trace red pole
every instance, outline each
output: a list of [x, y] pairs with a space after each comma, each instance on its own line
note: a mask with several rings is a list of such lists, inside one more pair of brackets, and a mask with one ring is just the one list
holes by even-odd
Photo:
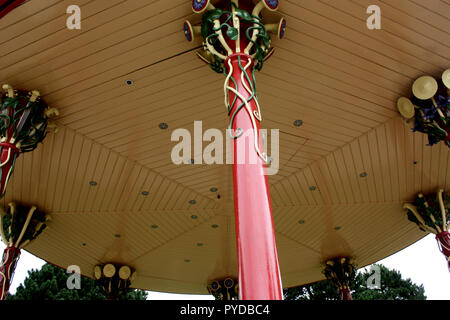
[[17, 262], [20, 256], [20, 249], [15, 247], [7, 247], [4, 251], [0, 268], [0, 300], [5, 300], [8, 294], [9, 289]]
[[450, 270], [450, 232], [446, 231], [444, 231], [436, 235], [436, 238], [440, 249], [442, 253], [443, 253], [447, 260], [449, 272]]
[[[0, 199], [5, 195], [8, 181], [13, 172], [16, 159], [19, 155], [19, 151], [16, 146], [7, 142], [3, 142], [5, 143], [0, 143]], [[10, 130], [8, 130], [8, 134], [11, 134]]]
[[[245, 133], [234, 141], [234, 159], [233, 170], [237, 250], [238, 255], [239, 295], [241, 300], [282, 300], [282, 288], [271, 206], [268, 183], [263, 162], [256, 152], [252, 119], [244, 105], [236, 114], [232, 122], [232, 129], [236, 132], [242, 129]], [[247, 81], [252, 78], [253, 60], [249, 55], [237, 53], [230, 56], [224, 63], [230, 73], [229, 60], [233, 68], [232, 76], [234, 81], [230, 79], [228, 86], [235, 89], [245, 100], [249, 99], [251, 95], [245, 87], [250, 88], [252, 84]], [[244, 103], [241, 98], [235, 97], [235, 93], [229, 90], [229, 101], [236, 101], [230, 115], [234, 114], [237, 108]], [[252, 113], [259, 111], [253, 98], [248, 103]], [[259, 133], [260, 123], [256, 119], [256, 129]], [[248, 79], [244, 76], [245, 86], [242, 80], [243, 72], [247, 73]], [[242, 68], [248, 65], [250, 60], [252, 63], [245, 72]], [[246, 157], [242, 159], [242, 150], [246, 153]], [[261, 143], [258, 144], [262, 153]]]
[[341, 300], [345, 301], [349, 301], [353, 299], [352, 298], [350, 290], [347, 286], [346, 288], [340, 289]]

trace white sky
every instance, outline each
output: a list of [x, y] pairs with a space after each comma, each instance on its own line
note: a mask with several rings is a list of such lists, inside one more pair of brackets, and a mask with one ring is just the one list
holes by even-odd
[[[425, 289], [425, 294], [429, 300], [450, 300], [450, 292], [448, 289], [450, 286], [450, 275], [445, 258], [440, 252], [435, 239], [433, 235], [429, 235], [411, 246], [379, 262], [391, 269], [395, 269], [401, 272], [403, 278], [409, 278], [418, 285], [423, 284]], [[33, 269], [39, 269], [46, 262], [23, 250], [14, 276], [10, 292], [15, 293], [17, 287], [23, 282], [27, 275], [27, 271]], [[214, 300], [212, 296], [208, 295], [191, 295], [173, 294], [154, 292], [149, 292], [148, 299], [155, 300]], [[0, 249], [3, 250], [5, 246], [1, 242]]]

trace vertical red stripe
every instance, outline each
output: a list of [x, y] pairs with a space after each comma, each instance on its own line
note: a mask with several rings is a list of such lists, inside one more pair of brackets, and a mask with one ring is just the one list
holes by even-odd
[[[282, 300], [282, 289], [278, 258], [272, 214], [268, 183], [263, 162], [255, 150], [253, 128], [251, 119], [245, 107], [237, 113], [233, 123], [233, 130], [240, 128], [244, 130], [244, 135], [234, 140], [234, 159], [233, 170], [237, 250], [238, 254], [239, 294], [241, 300]], [[229, 86], [236, 89], [247, 100], [250, 96], [240, 77], [243, 73], [239, 65], [239, 57], [242, 66], [246, 66], [251, 59], [248, 55], [236, 53], [228, 58], [233, 66], [232, 76], [236, 82], [237, 88], [231, 80]], [[247, 70], [248, 77], [252, 80], [253, 63]], [[252, 112], [258, 110], [254, 99], [250, 103]], [[243, 101], [238, 98], [231, 114], [233, 114], [235, 110]], [[242, 152], [246, 153], [245, 161], [238, 162], [242, 156]], [[230, 103], [234, 100], [235, 94], [230, 92]], [[259, 121], [255, 120], [258, 132], [260, 128]], [[250, 87], [249, 83], [245, 80], [247, 87]], [[228, 59], [225, 64], [228, 68]], [[257, 160], [252, 163], [250, 159]]]

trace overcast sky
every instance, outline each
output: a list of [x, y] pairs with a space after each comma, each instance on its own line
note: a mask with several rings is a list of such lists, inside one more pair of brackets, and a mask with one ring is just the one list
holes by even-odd
[[[411, 246], [379, 262], [391, 269], [399, 270], [404, 278], [410, 278], [415, 284], [423, 284], [427, 298], [431, 300], [450, 300], [450, 275], [445, 258], [439, 251], [434, 235], [429, 235]], [[45, 262], [29, 253], [23, 250], [16, 270], [10, 292], [15, 293], [16, 289], [23, 281], [27, 275], [27, 271], [33, 269], [40, 269]], [[209, 295], [184, 295], [150, 292], [148, 298], [152, 300], [213, 300], [213, 297]], [[1, 251], [5, 246], [1, 242]]]

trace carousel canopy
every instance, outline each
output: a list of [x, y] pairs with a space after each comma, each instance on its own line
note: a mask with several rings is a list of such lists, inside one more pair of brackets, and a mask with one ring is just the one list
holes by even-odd
[[[84, 275], [92, 277], [95, 265], [110, 262], [129, 265], [138, 272], [132, 287], [168, 292], [206, 293], [208, 281], [229, 276], [237, 277], [232, 174], [231, 165], [174, 164], [171, 159], [172, 148], [179, 142], [170, 141], [172, 131], [182, 127], [194, 133], [194, 121], [202, 121], [203, 132], [210, 128], [227, 129], [228, 118], [223, 102], [223, 76], [211, 71], [194, 53], [203, 45], [199, 36], [190, 44], [182, 32], [185, 19], [198, 24], [202, 16], [192, 13], [191, 1], [183, 0], [59, 0], [29, 0], [0, 19], [0, 82], [25, 90], [39, 89], [47, 105], [59, 109], [58, 134], [50, 134], [35, 151], [19, 156], [3, 202], [5, 208], [9, 202], [34, 205], [52, 216], [51, 225], [26, 250], [58, 266], [78, 265]], [[289, 22], [286, 38], [281, 41], [273, 38], [274, 54], [256, 75], [264, 128], [279, 129], [280, 161], [278, 174], [268, 176], [283, 285], [288, 287], [323, 280], [322, 262], [336, 256], [353, 256], [358, 268], [373, 263], [410, 245], [426, 235], [408, 220], [402, 206], [421, 192], [434, 192], [439, 188], [450, 190], [449, 148], [443, 143], [430, 147], [425, 135], [413, 132], [397, 111], [397, 98], [411, 95], [411, 86], [415, 79], [426, 74], [437, 78], [449, 67], [450, 19], [449, 2], [436, 0], [405, 0], [377, 1], [373, 0], [307, 1], [282, 0], [278, 11]], [[381, 8], [382, 26], [381, 30], [368, 30], [366, 8], [374, 3]], [[68, 30], [66, 8], [77, 4], [81, 9], [81, 29]]]

